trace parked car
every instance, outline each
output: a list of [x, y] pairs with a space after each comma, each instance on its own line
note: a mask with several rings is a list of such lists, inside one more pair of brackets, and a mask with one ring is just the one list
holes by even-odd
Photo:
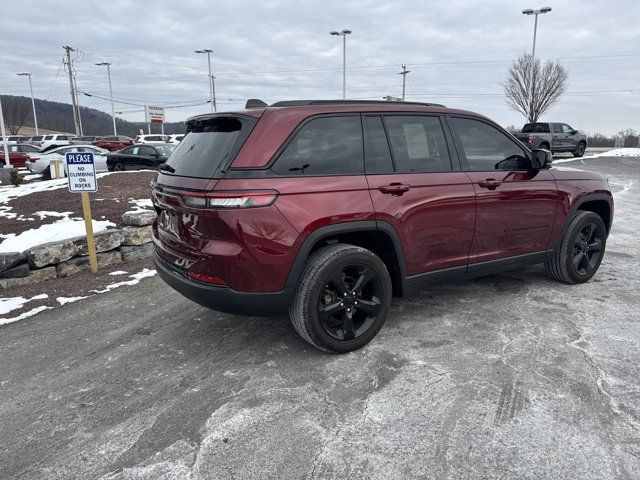
[[[9, 144], [7, 148], [9, 152], [9, 158], [11, 166], [15, 168], [25, 168], [25, 162], [30, 159], [30, 155], [37, 154], [40, 150], [38, 147], [27, 144]], [[0, 166], [4, 166], [5, 164], [4, 148], [0, 148]]]
[[160, 145], [133, 145], [116, 152], [110, 153], [107, 158], [107, 164], [109, 171], [118, 171], [131, 170], [150, 169], [157, 170], [169, 157], [173, 153], [174, 146], [170, 144], [162, 144]]
[[91, 144], [99, 137], [93, 136], [78, 136], [80, 137], [75, 137], [70, 140], [70, 144], [75, 145], [84, 145]]
[[601, 174], [553, 166], [549, 150], [529, 149], [491, 120], [475, 113], [436, 105], [405, 102], [322, 101], [290, 101], [244, 111], [202, 115], [187, 120], [188, 133], [152, 182], [152, 200], [159, 215], [152, 227], [157, 271], [166, 283], [191, 300], [220, 311], [252, 315], [274, 315], [288, 312], [295, 330], [309, 343], [325, 351], [345, 352], [360, 348], [375, 337], [385, 320], [392, 297], [406, 295], [431, 282], [489, 274], [529, 264], [544, 263], [549, 276], [566, 283], [584, 283], [594, 275], [602, 259], [613, 216], [613, 200], [607, 181]]
[[139, 144], [153, 144], [153, 145], [169, 143], [170, 137], [167, 135], [160, 135], [154, 134], [152, 135], [139, 135], [134, 138], [134, 143]]
[[134, 144], [133, 140], [130, 137], [118, 135], [119, 136], [103, 136], [97, 137], [93, 143], [94, 146], [105, 149], [109, 151], [117, 151]]
[[[14, 145], [18, 143], [24, 137], [17, 135], [11, 135], [13, 136], [8, 136], [6, 137], [6, 141], [8, 145]], [[2, 136], [0, 136], [0, 144], [4, 141]]]
[[71, 140], [76, 136], [70, 135], [60, 134], [44, 135], [39, 145], [43, 151], [47, 151], [57, 147], [69, 145]]
[[537, 122], [535, 123], [528, 123], [523, 126], [521, 133], [515, 134], [518, 139], [530, 148], [539, 148], [556, 152], [572, 152], [574, 157], [582, 157], [587, 147], [587, 140], [586, 135], [581, 134], [570, 126], [564, 123], [557, 123]]
[[176, 145], [179, 144], [182, 140], [184, 138], [185, 134], [173, 134], [169, 136], [168, 144], [169, 143]]
[[34, 145], [40, 148], [41, 148], [41, 143], [43, 138], [44, 137], [39, 135], [37, 136], [29, 136], [23, 137], [16, 143], [23, 144], [27, 144]]
[[48, 151], [30, 155], [30, 159], [24, 163], [26, 167], [31, 173], [42, 173], [46, 176], [51, 176], [50, 166], [52, 161], [59, 161], [63, 166], [63, 170], [66, 174], [66, 153], [75, 152], [89, 152], [94, 154], [94, 163], [96, 172], [107, 172], [107, 157], [108, 151], [91, 145], [67, 145], [69, 146], [57, 147]]

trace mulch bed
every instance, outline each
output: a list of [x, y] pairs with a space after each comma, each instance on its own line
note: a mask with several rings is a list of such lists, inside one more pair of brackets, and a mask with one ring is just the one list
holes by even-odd
[[[92, 215], [93, 220], [108, 220], [115, 223], [118, 228], [122, 226], [122, 214], [135, 208], [133, 204], [129, 203], [129, 199], [143, 199], [150, 198], [150, 183], [156, 173], [149, 171], [114, 173], [98, 179], [98, 192], [90, 194]], [[36, 228], [44, 224], [54, 223], [59, 218], [53, 217], [46, 217], [42, 220], [34, 213], [40, 211], [73, 212], [70, 217], [82, 217], [82, 207], [79, 193], [69, 193], [66, 187], [54, 190], [38, 192], [11, 200], [6, 205], [12, 207], [11, 212], [26, 218], [35, 218], [31, 221], [2, 218], [1, 233], [12, 233], [19, 234], [25, 231]]]

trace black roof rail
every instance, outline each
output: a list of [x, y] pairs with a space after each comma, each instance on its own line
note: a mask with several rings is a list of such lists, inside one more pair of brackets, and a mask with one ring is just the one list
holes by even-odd
[[439, 107], [445, 107], [444, 105], [435, 103], [419, 102], [391, 102], [383, 100], [290, 100], [288, 101], [281, 101], [271, 104], [270, 107], [285, 107], [298, 106], [321, 105], [359, 104], [382, 104], [386, 105], [401, 104], [426, 106]]

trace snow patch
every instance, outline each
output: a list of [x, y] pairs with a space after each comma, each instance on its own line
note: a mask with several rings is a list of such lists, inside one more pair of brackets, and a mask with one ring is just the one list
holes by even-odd
[[8, 318], [0, 318], [0, 325], [4, 325], [18, 321], [29, 317], [41, 312], [45, 310], [52, 309], [52, 307], [46, 306], [39, 306], [24, 313], [16, 317]]
[[45, 211], [38, 211], [33, 214], [37, 216], [42, 220], [45, 218], [50, 217], [67, 218], [74, 212], [67, 212]]
[[153, 269], [144, 268], [142, 271], [135, 274], [128, 276], [133, 280], [127, 280], [107, 285], [104, 289], [100, 290], [91, 290], [91, 292], [100, 293], [105, 293], [110, 291], [121, 286], [130, 286], [135, 285], [139, 283], [141, 279], [155, 276], [157, 272]]
[[35, 300], [48, 299], [48, 294], [41, 294], [30, 298], [18, 297], [0, 298], [0, 315], [3, 315], [17, 309], [22, 308], [23, 305], [31, 301]]
[[68, 303], [73, 303], [75, 302], [89, 297], [87, 296], [80, 296], [76, 297], [57, 297], [56, 299], [59, 304], [60, 302], [60, 305], [64, 305]]
[[108, 273], [108, 275], [113, 276], [123, 275], [129, 273], [125, 271], [123, 271], [117, 270], [119, 271], [115, 271]]
[[131, 198], [127, 201], [134, 205], [134, 209], [126, 212], [127, 214], [136, 213], [153, 209], [153, 205], [151, 199], [135, 199]]
[[[64, 218], [50, 224], [45, 224], [35, 229], [31, 229], [21, 233], [21, 234], [6, 238], [0, 245], [0, 252], [22, 252], [34, 246], [46, 243], [64, 240], [85, 235], [85, 230], [84, 221], [80, 219]], [[96, 233], [106, 230], [107, 228], [116, 226], [113, 222], [92, 220], [93, 230]]]

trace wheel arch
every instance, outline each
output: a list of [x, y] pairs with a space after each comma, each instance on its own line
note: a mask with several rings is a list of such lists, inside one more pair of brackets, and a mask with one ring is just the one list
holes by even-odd
[[319, 248], [332, 243], [345, 243], [362, 247], [370, 250], [381, 258], [389, 271], [392, 282], [394, 296], [401, 296], [404, 289], [404, 280], [406, 276], [406, 267], [404, 253], [399, 235], [392, 225], [383, 221], [356, 221], [328, 225], [317, 229], [307, 236], [297, 254], [286, 281], [285, 287], [294, 288], [298, 285], [305, 264], [310, 255]]
[[566, 218], [565, 223], [558, 237], [555, 241], [555, 248], [557, 249], [563, 238], [572, 219], [578, 211], [590, 211], [597, 214], [603, 219], [608, 235], [611, 229], [613, 217], [613, 200], [611, 194], [596, 193], [598, 194], [588, 194], [575, 201]]

